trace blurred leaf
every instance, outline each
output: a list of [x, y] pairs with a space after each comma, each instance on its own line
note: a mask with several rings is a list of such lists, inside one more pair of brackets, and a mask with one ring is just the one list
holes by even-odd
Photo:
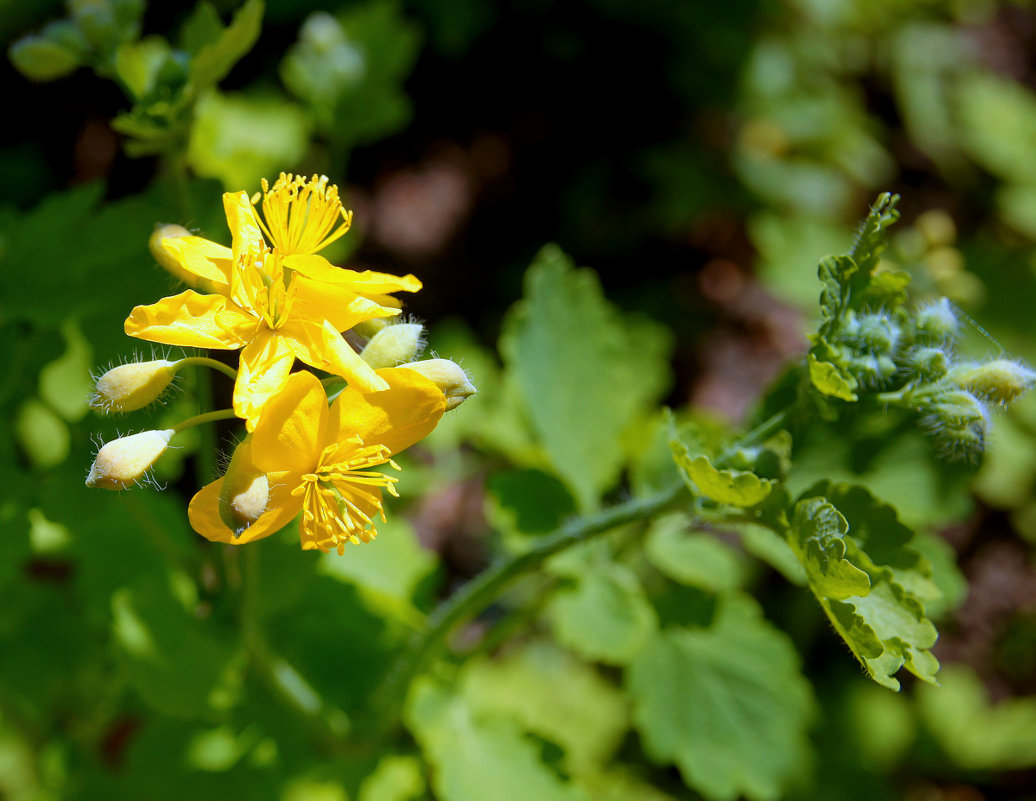
[[153, 90], [159, 72], [171, 54], [169, 44], [162, 37], [152, 36], [136, 42], [124, 44], [116, 51], [115, 66], [117, 74], [136, 100], [141, 100]]
[[622, 319], [604, 298], [595, 274], [587, 270], [574, 270], [571, 261], [556, 246], [542, 249], [527, 273], [525, 299], [514, 307], [507, 320], [501, 346], [506, 361], [517, 380], [532, 422], [560, 477], [572, 488], [582, 510], [596, 509], [601, 493], [616, 482], [624, 460], [621, 443], [611, 436], [600, 436], [601, 432], [622, 432], [655, 401], [660, 385], [659, 375], [668, 371], [664, 361], [640, 353], [625, 332]]
[[537, 750], [532, 741], [524, 737], [516, 723], [502, 716], [479, 715], [462, 697], [451, 695], [431, 679], [421, 676], [412, 688], [406, 711], [406, 721], [433, 768], [432, 783], [438, 798], [445, 801], [584, 801], [585, 796], [578, 788], [565, 782], [540, 761]]
[[92, 361], [92, 352], [89, 344], [76, 324], [71, 322], [62, 327], [62, 332], [67, 348], [63, 355], [43, 367], [40, 372], [39, 387], [40, 397], [68, 422], [77, 422], [88, 412], [88, 400], [92, 393], [94, 384], [91, 373]]
[[372, 610], [401, 616], [411, 622], [419, 622], [420, 617], [412, 605], [415, 591], [419, 583], [433, 571], [437, 563], [436, 555], [420, 545], [411, 525], [402, 517], [395, 515], [378, 524], [378, 537], [371, 543], [349, 548], [343, 557], [333, 552], [321, 556], [316, 570], [320, 573], [351, 584], [358, 588]]
[[[197, 95], [207, 88], [214, 86], [222, 80], [242, 57], [251, 50], [259, 36], [264, 8], [263, 0], [246, 0], [235, 13], [231, 23], [222, 30], [217, 38], [201, 46], [191, 60], [189, 74], [193, 92]], [[210, 16], [206, 22], [196, 22], [192, 32], [196, 37], [202, 28], [207, 36], [213, 30]]]
[[218, 41], [224, 30], [224, 26], [217, 10], [211, 3], [201, 0], [194, 8], [186, 18], [180, 30], [179, 47], [193, 57], [204, 47]]
[[494, 472], [487, 480], [487, 488], [500, 515], [506, 516], [509, 526], [522, 534], [544, 534], [553, 531], [568, 517], [575, 513], [575, 503], [565, 486], [552, 476], [539, 470], [527, 469]]
[[236, 642], [206, 628], [203, 622], [182, 607], [163, 585], [153, 583], [143, 586], [122, 588], [112, 596], [112, 624], [116, 645], [130, 681], [144, 701], [164, 715], [193, 717], [203, 715], [209, 707], [209, 697], [237, 648]]
[[815, 263], [817, 254], [835, 253], [843, 248], [851, 235], [845, 226], [823, 217], [813, 216], [790, 216], [776, 213], [760, 212], [749, 218], [748, 229], [753, 243], [760, 254], [759, 275], [768, 287], [779, 297], [802, 309], [812, 309], [816, 303], [817, 291]]
[[807, 584], [808, 579], [805, 570], [786, 540], [768, 528], [758, 525], [743, 524], [736, 527], [743, 547], [749, 553], [762, 560], [778, 571], [791, 583], [802, 586]]
[[559, 589], [550, 603], [548, 613], [554, 634], [560, 643], [589, 659], [614, 664], [626, 664], [634, 658], [657, 625], [656, 616], [635, 574], [628, 568], [612, 561], [595, 549], [578, 548], [554, 558], [547, 567], [550, 571], [572, 579], [575, 585]]
[[919, 711], [928, 731], [957, 765], [968, 770], [997, 770], [1030, 768], [1036, 765], [1036, 697], [1009, 698], [992, 705], [978, 676], [967, 667], [955, 665], [946, 668], [942, 674], [940, 687], [921, 687], [919, 693]]
[[192, 129], [187, 157], [193, 169], [200, 175], [220, 179], [228, 192], [258, 187], [261, 178], [278, 174], [285, 166], [299, 162], [306, 151], [309, 134], [307, 118], [298, 107], [286, 100], [275, 97], [256, 97], [248, 95], [225, 95], [212, 91], [203, 96], [197, 104], [195, 124]]
[[392, 755], [387, 755], [380, 760], [375, 770], [362, 783], [357, 801], [411, 801], [425, 796], [426, 785], [422, 767], [419, 760], [413, 757]]
[[645, 552], [650, 562], [665, 575], [678, 582], [716, 592], [722, 592], [736, 589], [742, 583], [743, 573], [741, 562], [734, 551], [710, 534], [688, 531], [690, 522], [683, 514], [661, 517], [652, 522], [645, 543]]
[[50, 468], [62, 463], [68, 456], [70, 448], [70, 438], [67, 425], [55, 412], [35, 398], [29, 398], [21, 406], [14, 421], [14, 429], [19, 444], [31, 463], [38, 468]]
[[311, 15], [301, 28], [298, 43], [291, 48], [282, 63], [281, 74], [285, 84], [295, 95], [310, 105], [326, 135], [340, 146], [349, 147], [372, 141], [401, 129], [409, 121], [412, 106], [402, 87], [417, 57], [421, 38], [419, 30], [391, 0], [371, 0], [346, 10], [337, 18], [323, 12]]
[[500, 657], [470, 663], [464, 668], [460, 682], [460, 692], [475, 713], [500, 714], [516, 721], [524, 728], [560, 746], [565, 752], [565, 766], [568, 773], [577, 776], [591, 774], [605, 766], [629, 725], [627, 706], [622, 693], [590, 667], [578, 661], [554, 645], [539, 641], [508, 650]]
[[856, 379], [842, 370], [837, 365], [824, 361], [819, 361], [811, 352], [808, 356], [809, 375], [812, 383], [815, 388], [825, 395], [849, 402], [857, 401], [858, 397], [854, 391], [858, 385]]
[[628, 682], [634, 703], [634, 720], [652, 760], [677, 764], [687, 784], [712, 801], [732, 801], [742, 795], [754, 801], [778, 798], [790, 781], [809, 766], [811, 750], [806, 731], [815, 706], [810, 686], [800, 673], [798, 654], [785, 636], [767, 623], [754, 601], [743, 595], [724, 596], [712, 627], [701, 629], [668, 629], [655, 635], [630, 666]]
[[64, 28], [50, 27], [38, 35], [30, 35], [17, 40], [9, 49], [8, 56], [16, 68], [29, 79], [37, 81], [49, 81], [68, 75], [82, 64], [86, 42], [76, 42], [80, 36], [78, 30], [71, 25], [65, 24]]
[[988, 170], [1003, 180], [1036, 182], [1036, 154], [1031, 145], [1036, 139], [1036, 98], [1031, 91], [1020, 83], [989, 73], [975, 71], [962, 76], [957, 85], [957, 109], [962, 141], [968, 152]]

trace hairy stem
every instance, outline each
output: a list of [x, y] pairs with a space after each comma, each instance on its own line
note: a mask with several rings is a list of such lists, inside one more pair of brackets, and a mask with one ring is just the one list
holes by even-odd
[[606, 510], [591, 517], [572, 520], [550, 535], [543, 537], [528, 551], [491, 566], [442, 603], [430, 616], [426, 628], [415, 636], [397, 658], [374, 695], [372, 705], [386, 733], [396, 725], [402, 703], [411, 681], [443, 646], [449, 633], [460, 623], [476, 615], [487, 607], [512, 580], [541, 565], [550, 556], [627, 523], [648, 518], [673, 504], [686, 490], [681, 486], [649, 498], [632, 500]]

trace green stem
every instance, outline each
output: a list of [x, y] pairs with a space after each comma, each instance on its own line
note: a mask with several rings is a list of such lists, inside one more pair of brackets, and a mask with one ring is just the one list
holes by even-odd
[[426, 628], [415, 636], [397, 658], [373, 696], [372, 704], [385, 734], [395, 726], [404, 697], [411, 682], [427, 663], [444, 644], [448, 635], [457, 625], [484, 610], [512, 580], [542, 564], [549, 557], [572, 546], [586, 541], [626, 523], [647, 518], [672, 505], [685, 491], [683, 485], [649, 498], [632, 500], [606, 510], [592, 517], [572, 520], [552, 534], [542, 538], [528, 551], [491, 566], [442, 603], [430, 616]]
[[234, 419], [236, 416], [233, 409], [223, 409], [197, 415], [187, 419], [174, 426], [173, 429], [177, 434], [188, 428], [210, 422], [227, 419]]
[[189, 356], [181, 359], [175, 363], [174, 368], [178, 370], [181, 366], [190, 365], [206, 366], [219, 371], [231, 378], [236, 380], [238, 372], [231, 367], [217, 360], [211, 358], [199, 356]]

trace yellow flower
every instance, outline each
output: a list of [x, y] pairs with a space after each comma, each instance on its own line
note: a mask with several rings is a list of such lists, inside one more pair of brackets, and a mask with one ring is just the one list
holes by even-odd
[[416, 372], [397, 367], [377, 371], [390, 388], [365, 395], [348, 386], [329, 407], [324, 389], [313, 375], [305, 371], [292, 374], [281, 391], [268, 400], [250, 441], [250, 458], [256, 470], [267, 475], [269, 495], [264, 512], [239, 534], [229, 529], [220, 514], [219, 505], [224, 478], [209, 484], [195, 495], [189, 506], [190, 522], [196, 531], [210, 540], [241, 545], [274, 534], [301, 512], [300, 535], [303, 549], [335, 550], [343, 554], [346, 543], [368, 542], [377, 535], [375, 517], [383, 516], [381, 488], [393, 494], [396, 478], [369, 469], [392, 461], [391, 456], [423, 438], [433, 429], [445, 410], [445, 398], [436, 386]]
[[[345, 210], [339, 198], [336, 185], [328, 186], [328, 177], [315, 175], [307, 181], [303, 176], [282, 173], [271, 188], [266, 179], [262, 179], [262, 218], [256, 212], [256, 219], [268, 239], [278, 251], [286, 255], [316, 253], [346, 233], [352, 225], [352, 212]], [[253, 206], [260, 201], [258, 192], [251, 200]]]
[[180, 236], [163, 240], [163, 246], [177, 256], [179, 265], [211, 286], [214, 294], [201, 295], [191, 289], [148, 306], [135, 307], [125, 323], [126, 334], [162, 344], [202, 348], [243, 349], [234, 393], [234, 410], [253, 430], [263, 403], [283, 385], [295, 359], [346, 378], [353, 387], [362, 391], [384, 390], [386, 385], [339, 334], [363, 321], [398, 314], [397, 304], [386, 305], [378, 302], [389, 292], [421, 286], [415, 279], [342, 270], [313, 255], [284, 255], [267, 247], [246, 193], [224, 195], [225, 210], [233, 233], [233, 248], [226, 248], [198, 237]]

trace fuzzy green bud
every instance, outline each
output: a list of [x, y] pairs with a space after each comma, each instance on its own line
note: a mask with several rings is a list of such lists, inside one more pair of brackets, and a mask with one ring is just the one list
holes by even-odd
[[251, 436], [247, 436], [236, 448], [224, 477], [219, 497], [219, 514], [224, 523], [238, 536], [259, 519], [266, 510], [269, 503], [269, 482], [267, 476], [254, 466], [251, 455]]
[[887, 355], [874, 355], [866, 354], [849, 359], [845, 365], [848, 372], [864, 387], [877, 387], [892, 377], [897, 371], [897, 367], [894, 361]]
[[386, 326], [377, 332], [368, 342], [361, 354], [361, 358], [374, 369], [395, 367], [415, 359], [424, 350], [424, 326], [416, 323], [401, 323]]
[[475, 394], [477, 390], [470, 380], [466, 372], [453, 361], [445, 359], [432, 359], [405, 364], [401, 366], [419, 373], [435, 383], [444, 394], [447, 402], [446, 408], [447, 412], [457, 407], [469, 397]]
[[939, 344], [957, 339], [959, 331], [959, 323], [956, 312], [947, 298], [941, 298], [940, 300], [922, 307], [917, 311], [915, 319], [916, 335], [918, 340], [933, 344]]
[[113, 440], [101, 447], [86, 479], [86, 485], [95, 488], [114, 490], [126, 489], [138, 483], [166, 449], [175, 432], [172, 428], [164, 430], [151, 430]]
[[1033, 387], [1036, 382], [1036, 373], [1017, 362], [1005, 359], [997, 359], [985, 363], [959, 365], [950, 374], [950, 378], [959, 386], [981, 397], [1000, 403], [1009, 403]]
[[892, 353], [897, 346], [901, 335], [900, 327], [885, 314], [870, 313], [858, 315], [855, 338], [863, 347], [877, 355], [887, 355]]
[[135, 362], [119, 366], [105, 372], [96, 382], [95, 392], [90, 401], [90, 407], [101, 414], [134, 411], [145, 407], [157, 399], [171, 383], [176, 373], [176, 363], [163, 359], [144, 362]]
[[910, 378], [925, 382], [933, 382], [942, 378], [947, 374], [951, 363], [949, 355], [942, 349], [926, 346], [918, 346], [910, 350], [905, 357], [905, 368], [910, 374]]
[[989, 422], [988, 413], [982, 401], [969, 391], [957, 390], [939, 394], [933, 401], [923, 422], [936, 439], [945, 456], [952, 459], [974, 459], [984, 451], [985, 437]]

